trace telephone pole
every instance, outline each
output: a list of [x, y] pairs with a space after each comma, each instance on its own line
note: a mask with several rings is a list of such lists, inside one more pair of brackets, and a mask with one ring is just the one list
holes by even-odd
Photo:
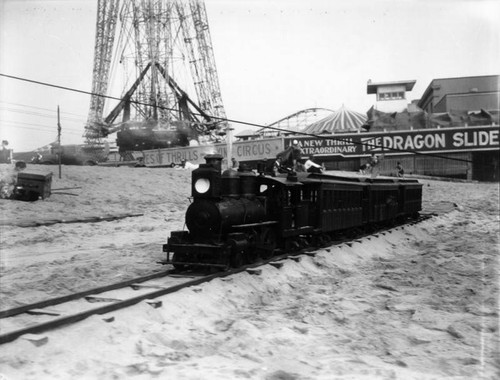
[[58, 104], [57, 111], [57, 119], [58, 133], [58, 137], [57, 142], [58, 140], [58, 156], [59, 174], [59, 179], [61, 179], [61, 137], [61, 133], [60, 114], [59, 106]]

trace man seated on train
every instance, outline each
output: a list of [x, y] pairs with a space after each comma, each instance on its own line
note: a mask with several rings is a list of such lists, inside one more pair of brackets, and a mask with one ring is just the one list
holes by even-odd
[[297, 140], [293, 140], [291, 145], [283, 151], [277, 154], [275, 164], [278, 172], [283, 173], [287, 173], [293, 171], [301, 171], [300, 158], [301, 160], [302, 151]]

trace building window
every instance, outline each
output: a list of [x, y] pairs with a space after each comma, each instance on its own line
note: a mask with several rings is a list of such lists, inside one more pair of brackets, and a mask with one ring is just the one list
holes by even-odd
[[394, 100], [398, 100], [405, 99], [405, 92], [388, 92], [386, 93], [379, 93], [378, 95], [378, 99], [379, 101]]

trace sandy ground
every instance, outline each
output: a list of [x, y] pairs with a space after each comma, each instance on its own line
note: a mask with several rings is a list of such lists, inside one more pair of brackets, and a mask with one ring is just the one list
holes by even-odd
[[[322, 250], [316, 257], [305, 257], [299, 262], [287, 262], [281, 270], [267, 265], [259, 277], [243, 273], [162, 297], [163, 307], [155, 309], [144, 303], [113, 313], [114, 323], [105, 323], [99, 315], [65, 328], [45, 333], [47, 344], [37, 346], [22, 337], [0, 347], [0, 379], [164, 379], [492, 379], [500, 377], [499, 304], [499, 184], [457, 183], [424, 180], [424, 203], [426, 207], [456, 204], [455, 209], [447, 214], [353, 245]], [[182, 229], [190, 191], [190, 173], [185, 170], [64, 166], [60, 180], [57, 167], [28, 165], [27, 173], [54, 173], [52, 188], [82, 187], [66, 191], [78, 195], [54, 194], [46, 200], [30, 203], [1, 200], [0, 309], [6, 308], [164, 269], [157, 261], [163, 259], [161, 247], [172, 230]], [[139, 212], [142, 216], [92, 223], [60, 223], [47, 226], [21, 227], [30, 223], [120, 215]]]

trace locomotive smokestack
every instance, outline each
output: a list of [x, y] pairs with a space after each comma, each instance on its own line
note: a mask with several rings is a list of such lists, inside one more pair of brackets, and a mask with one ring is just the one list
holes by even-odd
[[210, 165], [215, 168], [220, 172], [222, 167], [222, 159], [223, 159], [222, 155], [218, 154], [213, 154], [211, 155], [207, 155], [205, 156], [206, 164], [209, 165]]

